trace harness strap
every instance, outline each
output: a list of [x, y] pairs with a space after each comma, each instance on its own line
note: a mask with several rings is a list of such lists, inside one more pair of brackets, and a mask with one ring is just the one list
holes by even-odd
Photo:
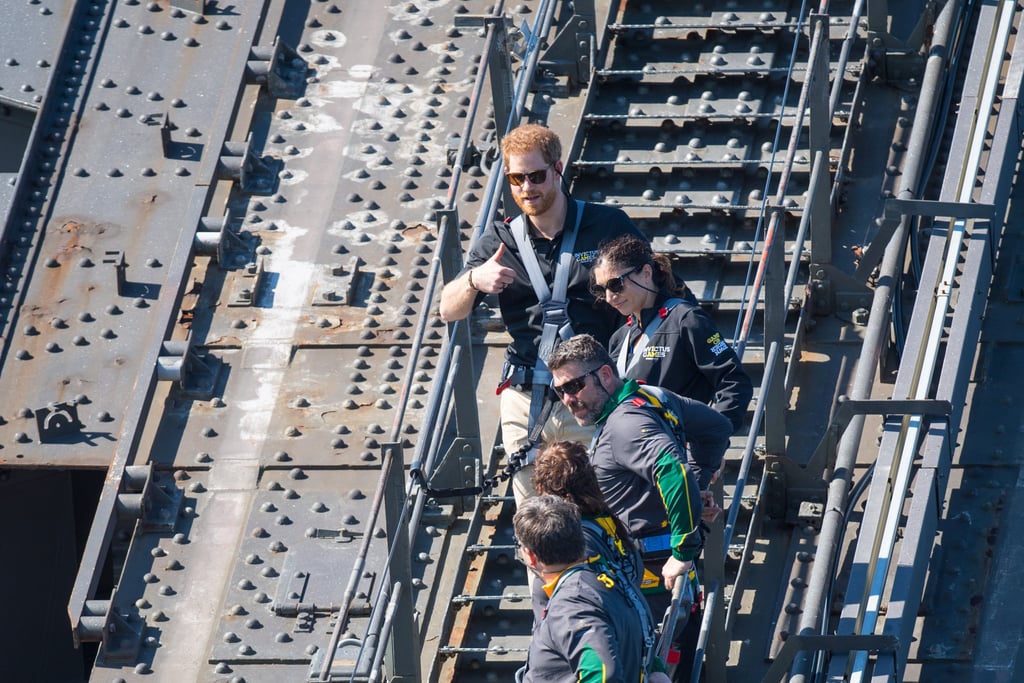
[[632, 369], [645, 352], [658, 329], [671, 310], [677, 305], [684, 302], [679, 298], [669, 298], [660, 310], [659, 315], [653, 319], [646, 329], [640, 329], [641, 334], [633, 351], [632, 335], [630, 330], [619, 352], [616, 365], [620, 377], [626, 377], [628, 371]]
[[525, 466], [534, 464], [544, 427], [553, 411], [556, 399], [551, 396], [547, 384], [541, 384], [533, 383], [531, 390], [531, 400], [528, 438], [526, 443], [517, 453], [520, 457], [515, 469], [516, 473]]
[[685, 450], [687, 441], [685, 433], [685, 429], [680, 416], [668, 407], [667, 395], [662, 387], [651, 385], [643, 385], [638, 387], [637, 391], [658, 413], [667, 423], [680, 446]]
[[[573, 258], [573, 252], [584, 209], [584, 202], [576, 200], [576, 220], [572, 228], [563, 234], [559, 257], [555, 268], [553, 286], [549, 287], [542, 271], [532, 242], [529, 237], [526, 221], [522, 213], [509, 224], [511, 232], [541, 308], [542, 314], [542, 331], [537, 358], [533, 371], [530, 409], [528, 427], [531, 443], [535, 443], [534, 428], [538, 423], [542, 426], [547, 421], [553, 401], [547, 389], [552, 377], [545, 363], [559, 340], [565, 340], [574, 334], [567, 312], [567, 292]], [[535, 455], [531, 449], [527, 456], [527, 464], [531, 464]]]
[[[664, 389], [657, 386], [645, 384], [637, 387], [636, 394], [640, 394], [647, 405], [654, 409], [670, 428], [671, 432], [681, 447], [685, 448], [687, 441], [684, 426], [679, 416], [668, 407], [667, 396]], [[603, 421], [596, 424], [594, 433], [589, 448], [589, 453], [593, 456], [597, 444], [605, 425], [607, 421]]]
[[[622, 576], [618, 576], [622, 590], [633, 607], [639, 613], [644, 637], [643, 660], [648, 669], [653, 661], [656, 635], [656, 626], [653, 620], [653, 616], [645, 600], [640, 593], [639, 587], [632, 583], [631, 579], [639, 580], [640, 577], [634, 577], [626, 576], [626, 571], [621, 571]], [[610, 534], [592, 519], [582, 519], [581, 521], [585, 537], [589, 537], [604, 546], [608, 545], [606, 538]], [[616, 562], [606, 562], [612, 570], [617, 570], [625, 561], [622, 557]]]

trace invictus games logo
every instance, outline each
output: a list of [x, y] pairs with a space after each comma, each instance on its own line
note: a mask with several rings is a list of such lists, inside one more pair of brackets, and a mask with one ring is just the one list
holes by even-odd
[[671, 352], [671, 346], [649, 346], [644, 351], [642, 355], [643, 359], [651, 360], [665, 358], [669, 356]]
[[706, 340], [710, 348], [710, 350], [716, 357], [727, 350], [729, 348], [727, 343], [722, 338], [720, 332], [716, 332]]
[[590, 264], [596, 260], [599, 252], [598, 250], [590, 250], [592, 251], [579, 252], [575, 253], [574, 257], [579, 264]]

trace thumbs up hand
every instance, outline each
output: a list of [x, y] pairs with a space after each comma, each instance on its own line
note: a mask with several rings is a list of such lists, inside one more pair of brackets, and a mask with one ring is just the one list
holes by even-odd
[[505, 255], [507, 247], [502, 242], [492, 257], [472, 270], [472, 282], [476, 289], [488, 293], [495, 294], [501, 292], [510, 284], [515, 281], [515, 271], [500, 262]]

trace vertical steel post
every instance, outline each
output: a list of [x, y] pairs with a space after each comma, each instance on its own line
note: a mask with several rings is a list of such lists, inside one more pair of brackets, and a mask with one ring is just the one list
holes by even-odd
[[889, 32], [889, 21], [888, 0], [867, 0], [867, 27], [869, 35], [874, 34], [882, 36], [888, 36]]
[[[513, 73], [508, 38], [508, 26], [505, 16], [488, 17], [487, 24], [490, 36], [487, 46], [488, 53], [487, 57], [488, 73], [491, 84], [492, 103], [496, 128], [499, 136], [496, 142], [500, 145], [501, 135], [508, 130], [511, 122], [518, 123], [518, 114], [515, 110], [515, 79]], [[509, 186], [505, 183], [502, 192], [502, 204], [507, 214], [508, 208], [515, 206]]]
[[[461, 348], [462, 352], [458, 360], [458, 373], [454, 388], [454, 411], [456, 423], [457, 436], [479, 442], [479, 420], [475, 387], [476, 383], [473, 373], [472, 340], [468, 318], [449, 325], [449, 347], [454, 348]], [[438, 236], [438, 252], [440, 256], [442, 280], [447, 283], [454, 279], [463, 267], [463, 252], [460, 239], [458, 209], [437, 211]]]
[[[724, 592], [726, 584], [724, 566], [726, 551], [724, 532], [725, 515], [720, 514], [716, 521], [711, 522], [704, 553], [704, 586], [717, 586], [718, 597], [710, 607], [711, 611], [707, 647], [705, 653], [705, 663], [706, 679], [710, 681], [727, 681], [726, 666], [729, 654], [729, 636], [727, 632]], [[723, 499], [723, 484], [720, 477], [711, 487], [715, 500], [720, 503]]]
[[[766, 260], [764, 296], [764, 342], [766, 347], [774, 342], [781, 347], [785, 345], [785, 326], [788, 304], [785, 298], [786, 271], [783, 217], [782, 210], [776, 207], [770, 219], [774, 225], [774, 238], [764, 254]], [[776, 365], [772, 373], [773, 380], [770, 385], [763, 387], [760, 400], [765, 402], [765, 445], [767, 453], [777, 455], [786, 453], [786, 415], [788, 404], [785, 388], [785, 354], [777, 354]]]
[[[461, 481], [448, 484], [458, 486], [468, 486], [476, 483], [476, 474], [480, 471], [483, 458], [476, 390], [477, 382], [473, 374], [474, 367], [470, 318], [449, 324], [449, 347], [459, 351], [459, 357], [452, 359], [458, 364], [452, 394], [456, 433], [456, 438], [453, 443], [459, 445]], [[451, 282], [461, 269], [463, 255], [460, 238], [458, 213], [455, 208], [438, 212], [437, 217], [439, 238], [438, 247], [441, 263], [443, 282]], [[476, 505], [473, 495], [460, 498], [458, 504], [463, 512]]]
[[[382, 445], [383, 461], [385, 525], [389, 544], [389, 580], [407, 587], [412, 586], [411, 554], [407, 527], [404, 461], [401, 443], [393, 442]], [[392, 630], [386, 646], [386, 658], [388, 669], [392, 674], [389, 680], [393, 682], [420, 683], [419, 655], [422, 645], [418, 642], [412, 588], [402, 591], [398, 597]]]
[[[831, 117], [828, 82], [829, 74], [828, 24], [826, 15], [813, 14], [811, 18], [813, 35], [819, 49], [813, 51], [813, 61], [809, 66], [809, 147], [812, 161], [820, 152], [823, 161], [827, 161], [830, 147]], [[815, 165], [813, 172], [818, 176], [811, 181], [815, 191], [808, 197], [805, 211], [810, 212], [811, 240], [811, 263], [831, 263], [832, 257], [832, 215], [830, 199], [829, 166], [826, 162]], [[841, 73], [835, 77], [842, 79]]]

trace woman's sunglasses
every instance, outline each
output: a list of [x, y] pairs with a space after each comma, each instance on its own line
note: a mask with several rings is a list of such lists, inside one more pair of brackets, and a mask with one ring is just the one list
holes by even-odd
[[639, 271], [644, 266], [639, 266], [633, 268], [619, 276], [611, 278], [602, 285], [595, 282], [591, 284], [590, 289], [591, 293], [596, 299], [600, 300], [604, 298], [606, 290], [614, 294], [620, 294], [623, 290], [625, 286], [625, 280], [631, 275]]
[[549, 167], [526, 173], [517, 172], [505, 173], [510, 184], [517, 187], [522, 186], [527, 178], [531, 184], [536, 185], [543, 184], [546, 180]]

